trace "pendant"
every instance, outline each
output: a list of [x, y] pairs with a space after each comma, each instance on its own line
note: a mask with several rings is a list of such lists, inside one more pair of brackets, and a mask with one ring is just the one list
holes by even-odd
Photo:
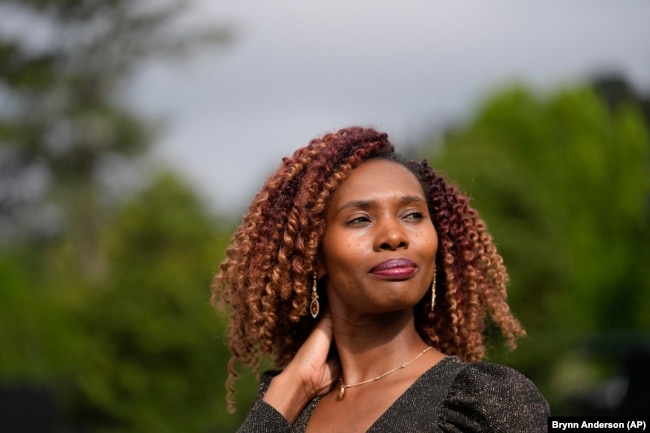
[[315, 319], [318, 315], [320, 308], [319, 302], [318, 302], [317, 298], [313, 298], [310, 305], [310, 312], [313, 318]]

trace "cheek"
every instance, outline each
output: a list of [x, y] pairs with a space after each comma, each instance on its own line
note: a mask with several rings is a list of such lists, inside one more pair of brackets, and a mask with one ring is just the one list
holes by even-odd
[[433, 232], [429, 237], [429, 242], [431, 246], [434, 250], [437, 250], [438, 244], [438, 238], [436, 232]]
[[435, 257], [438, 247], [438, 239], [436, 231], [431, 231], [427, 230], [420, 233], [418, 238], [421, 240], [421, 247], [430, 254]]
[[364, 249], [363, 245], [361, 243], [354, 240], [349, 240], [341, 242], [340, 246], [332, 256], [331, 263], [336, 263], [339, 267], [346, 268], [350, 267], [362, 257]]
[[364, 236], [354, 236], [347, 235], [337, 237], [337, 243], [332, 244], [339, 248], [330, 249], [331, 254], [341, 260], [349, 260], [350, 257], [358, 257], [358, 254], [368, 249], [368, 243]]
[[356, 253], [357, 249], [357, 242], [349, 237], [337, 236], [331, 234], [323, 238], [322, 245], [319, 256], [319, 261], [323, 266], [323, 270], [327, 273], [335, 272], [343, 267], [352, 260]]

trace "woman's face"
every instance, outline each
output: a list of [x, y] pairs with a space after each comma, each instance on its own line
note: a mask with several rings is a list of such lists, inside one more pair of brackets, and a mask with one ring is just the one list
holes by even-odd
[[410, 309], [430, 290], [433, 277], [438, 240], [428, 209], [423, 189], [414, 174], [404, 166], [387, 160], [371, 160], [359, 165], [332, 195], [326, 211], [326, 227], [319, 255], [319, 273], [325, 276], [330, 308], [338, 313], [348, 312], [353, 314], [378, 313]]

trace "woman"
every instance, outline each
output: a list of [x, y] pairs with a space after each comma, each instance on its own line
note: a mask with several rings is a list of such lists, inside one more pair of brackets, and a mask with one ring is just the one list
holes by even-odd
[[386, 134], [354, 126], [313, 140], [284, 161], [256, 197], [237, 231], [213, 285], [213, 302], [221, 308], [230, 307], [230, 345], [233, 355], [229, 367], [229, 401], [231, 409], [236, 360], [257, 371], [261, 356], [270, 356], [280, 370], [262, 375], [259, 395], [240, 430], [244, 432], [327, 431], [419, 432], [424, 431], [472, 431], [527, 432], [546, 431], [548, 404], [529, 380], [508, 367], [481, 362], [485, 354], [483, 335], [488, 320], [497, 325], [511, 347], [525, 333], [506, 305], [506, 271], [486, 228], [467, 198], [423, 162], [407, 161], [395, 154]]

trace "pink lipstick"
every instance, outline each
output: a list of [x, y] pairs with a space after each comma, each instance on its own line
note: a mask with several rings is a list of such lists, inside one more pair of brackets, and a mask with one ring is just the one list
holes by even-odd
[[390, 259], [380, 263], [371, 270], [370, 273], [382, 279], [397, 280], [407, 279], [414, 274], [417, 268], [416, 264], [409, 259], [401, 258], [396, 258], [394, 259]]

